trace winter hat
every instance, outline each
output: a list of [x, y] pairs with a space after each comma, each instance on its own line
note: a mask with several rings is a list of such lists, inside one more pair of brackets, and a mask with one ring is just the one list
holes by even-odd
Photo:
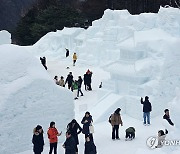
[[55, 126], [55, 122], [52, 121], [50, 124], [51, 129], [53, 126], [54, 124]]
[[145, 100], [148, 100], [150, 98], [147, 96], [145, 96]]
[[167, 113], [165, 112], [169, 111], [169, 109], [165, 109], [164, 112]]

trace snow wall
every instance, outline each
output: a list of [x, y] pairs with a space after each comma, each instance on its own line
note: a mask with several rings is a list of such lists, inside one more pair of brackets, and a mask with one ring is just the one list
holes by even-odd
[[[65, 54], [65, 48], [69, 48], [71, 53], [76, 52], [78, 56], [78, 62], [86, 63], [89, 65], [100, 66], [111, 74], [111, 79], [107, 81], [103, 81], [103, 88], [113, 92], [121, 97], [119, 102], [111, 100], [112, 105], [117, 106], [122, 104], [126, 114], [138, 119], [142, 119], [142, 106], [140, 103], [140, 97], [149, 96], [153, 107], [152, 117], [159, 115], [159, 111], [165, 109], [168, 105], [167, 103], [175, 97], [175, 88], [180, 85], [179, 72], [178, 68], [180, 67], [179, 58], [179, 52], [178, 52], [180, 41], [180, 9], [176, 8], [163, 8], [161, 7], [158, 13], [143, 13], [139, 15], [132, 15], [126, 10], [106, 10], [102, 18], [93, 22], [92, 26], [86, 30], [79, 28], [65, 28], [61, 31], [53, 32], [49, 33], [42, 38], [33, 46], [35, 55], [44, 55], [50, 58], [62, 58]], [[111, 112], [110, 107], [105, 114], [107, 115]], [[107, 101], [105, 97], [103, 101]], [[101, 98], [100, 103], [103, 102]], [[104, 115], [98, 115], [101, 117]]]
[[0, 31], [0, 45], [5, 44], [11, 44], [11, 35], [8, 31], [4, 30]]
[[[72, 93], [65, 89], [55, 85], [44, 68], [37, 59], [28, 52], [25, 47], [21, 47], [12, 45], [1, 45], [0, 48], [1, 53], [0, 68], [0, 87], [1, 91], [0, 100], [0, 154], [5, 154], [3, 153], [12, 154], [24, 151], [28, 149], [32, 146], [32, 142], [33, 128], [38, 124], [42, 125], [44, 129], [44, 136], [46, 144], [48, 144], [48, 139], [46, 133], [48, 129], [50, 121], [55, 121], [57, 127], [59, 131], [65, 132], [66, 125], [74, 118], [74, 106]], [[64, 140], [64, 134], [58, 138]]]

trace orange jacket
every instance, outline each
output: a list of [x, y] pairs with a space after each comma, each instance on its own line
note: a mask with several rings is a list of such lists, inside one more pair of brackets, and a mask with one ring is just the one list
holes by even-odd
[[56, 128], [52, 128], [50, 127], [47, 133], [48, 135], [49, 141], [50, 143], [54, 143], [58, 142], [58, 138], [57, 135], [59, 134], [57, 129]]

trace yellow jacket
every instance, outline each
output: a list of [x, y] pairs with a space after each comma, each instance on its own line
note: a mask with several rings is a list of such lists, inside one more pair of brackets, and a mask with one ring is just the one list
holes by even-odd
[[77, 55], [75, 54], [73, 54], [73, 60], [77, 60]]

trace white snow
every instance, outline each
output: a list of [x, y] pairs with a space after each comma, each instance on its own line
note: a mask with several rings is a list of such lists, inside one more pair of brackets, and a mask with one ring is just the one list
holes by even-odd
[[8, 31], [4, 30], [0, 31], [0, 45], [5, 44], [11, 44], [11, 35]]
[[0, 153], [6, 153], [10, 154], [27, 150], [32, 145], [31, 141], [33, 128], [38, 124], [43, 125], [45, 131], [48, 129], [50, 121], [55, 121], [60, 129], [64, 132], [67, 124], [74, 116], [74, 105], [72, 99], [72, 94], [67, 90], [56, 86], [47, 73], [43, 66], [41, 66], [40, 62], [27, 51], [26, 48], [21, 47], [12, 45], [1, 45], [0, 48], [1, 53], [0, 68], [0, 87], [1, 91], [0, 100], [0, 142]]
[[[0, 129], [1, 133], [4, 127], [12, 133], [1, 134], [0, 145], [5, 152], [10, 144], [5, 145], [4, 139], [9, 138], [18, 142], [12, 145], [13, 148], [18, 147], [13, 153], [26, 154], [32, 153], [31, 141], [32, 133], [32, 128], [37, 124], [42, 124], [46, 132], [49, 122], [53, 119], [58, 122], [57, 128], [65, 130], [65, 125], [74, 117], [73, 108], [75, 111], [75, 116], [79, 124], [86, 111], [90, 111], [94, 119], [95, 131], [95, 142], [99, 154], [121, 153], [132, 154], [170, 154], [179, 154], [180, 149], [179, 146], [165, 146], [160, 149], [149, 149], [146, 144], [146, 141], [149, 137], [157, 135], [158, 130], [168, 128], [169, 132], [166, 139], [180, 139], [180, 123], [179, 125], [180, 113], [179, 103], [180, 95], [180, 54], [179, 50], [180, 38], [180, 9], [171, 8], [161, 8], [157, 14], [153, 13], [145, 13], [138, 15], [132, 15], [126, 10], [106, 10], [102, 18], [93, 22], [92, 26], [86, 30], [79, 28], [65, 28], [61, 31], [53, 32], [49, 33], [43, 37], [34, 45], [30, 47], [1, 46], [0, 48], [4, 50], [0, 63], [0, 88], [3, 89], [0, 99], [0, 111], [2, 121]], [[74, 102], [75, 106], [73, 107], [72, 94], [65, 89], [55, 86], [52, 80], [55, 75], [67, 77], [66, 76], [71, 70], [76, 80], [79, 75], [83, 76], [88, 68], [93, 72], [92, 81], [92, 85], [93, 91], [89, 92], [84, 91], [84, 87], [82, 87], [84, 95]], [[124, 125], [120, 130], [122, 140], [113, 142], [111, 139], [111, 127], [108, 121], [109, 116], [118, 107], [122, 108], [122, 117]], [[153, 108], [151, 115], [151, 125], [147, 127], [142, 125], [142, 106], [139, 98], [147, 95], [150, 97]], [[134, 126], [136, 130], [136, 139], [131, 142], [124, 142], [125, 130], [129, 126]], [[170, 127], [162, 118], [165, 108], [169, 108], [172, 120], [175, 124], [175, 127]], [[43, 56], [47, 57], [48, 74], [37, 60], [32, 55], [36, 57]], [[84, 137], [81, 133], [80, 138], [80, 150], [79, 154], [83, 154], [84, 144]], [[78, 59], [75, 67], [72, 66], [72, 57], [73, 51], [77, 53]], [[44, 153], [48, 153], [48, 143], [46, 134], [44, 134], [46, 141]], [[60, 154], [64, 152], [61, 146], [64, 135], [61, 139], [58, 148]], [[70, 57], [65, 58], [65, 48], [70, 49]], [[22, 116], [28, 117], [28, 125], [25, 120], [23, 122], [18, 118]], [[43, 106], [42, 113], [36, 113], [35, 109], [39, 110]], [[17, 53], [12, 55], [12, 51], [5, 53], [10, 49]], [[17, 104], [16, 110], [14, 110], [15, 106], [12, 106], [12, 102]], [[103, 88], [98, 88], [101, 81], [103, 84]], [[53, 105], [56, 105], [52, 110], [48, 109]], [[20, 130], [26, 130], [19, 135]], [[16, 145], [25, 143], [22, 147]], [[35, 106], [36, 100], [39, 106]], [[58, 107], [63, 105], [63, 109]], [[32, 54], [27, 53], [29, 50]], [[20, 135], [27, 134], [23, 137]], [[23, 53], [19, 51], [23, 49]], [[37, 121], [36, 115], [39, 117]], [[58, 101], [63, 99], [63, 102]], [[18, 128], [19, 124], [22, 127]], [[68, 65], [69, 69], [66, 69]]]

